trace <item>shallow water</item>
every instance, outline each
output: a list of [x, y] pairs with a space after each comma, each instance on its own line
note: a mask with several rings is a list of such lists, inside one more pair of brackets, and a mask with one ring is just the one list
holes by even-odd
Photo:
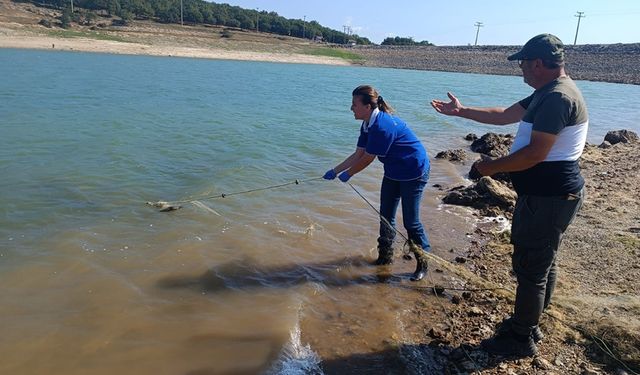
[[[362, 83], [374, 84], [422, 139], [432, 156], [440, 150], [467, 146], [461, 137], [470, 132], [514, 131], [513, 127], [493, 128], [435, 114], [427, 102], [451, 90], [468, 105], [510, 104], [530, 93], [520, 78], [400, 70], [35, 51], [0, 50], [0, 117], [3, 121], [0, 154], [0, 198], [0, 319], [2, 323], [0, 373], [135, 374], [216, 373], [307, 373], [320, 370], [315, 363], [321, 360], [326, 373], [355, 372], [384, 373], [390, 341], [412, 345], [404, 329], [414, 318], [406, 315], [404, 307], [428, 298], [407, 279], [416, 264], [398, 259], [392, 268], [381, 271], [367, 264], [373, 258], [378, 225], [375, 213], [349, 186], [336, 181], [317, 181], [201, 202], [216, 212], [188, 203], [180, 210], [163, 214], [144, 204], [148, 201], [194, 199], [318, 177], [354, 150], [358, 127], [349, 110], [351, 89]], [[623, 128], [639, 131], [636, 119], [640, 109], [639, 86], [579, 82], [590, 106], [592, 128], [588, 140], [599, 144], [607, 130]], [[436, 254], [449, 259], [466, 244], [466, 234], [474, 229], [475, 220], [465, 208], [440, 206], [435, 188], [428, 188], [421, 213]], [[376, 207], [381, 170], [378, 162], [350, 181]], [[466, 167], [434, 160], [429, 184], [461, 184]], [[449, 275], [433, 273], [433, 282], [449, 283]], [[445, 319], [433, 300], [433, 322]], [[623, 114], [615, 104], [621, 96], [628, 100]]]

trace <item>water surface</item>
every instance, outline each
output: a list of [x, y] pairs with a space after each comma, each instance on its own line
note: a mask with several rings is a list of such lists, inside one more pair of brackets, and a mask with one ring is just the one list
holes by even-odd
[[[407, 281], [415, 263], [399, 259], [392, 268], [380, 271], [367, 264], [373, 258], [378, 225], [375, 213], [349, 186], [336, 181], [315, 181], [226, 198], [201, 200], [205, 207], [188, 204], [176, 212], [160, 213], [146, 205], [145, 201], [194, 199], [318, 177], [354, 150], [359, 126], [349, 110], [352, 88], [371, 83], [412, 127], [432, 155], [442, 150], [468, 146], [462, 138], [466, 133], [515, 132], [514, 126], [496, 128], [436, 114], [427, 103], [452, 91], [467, 105], [509, 105], [531, 93], [521, 78], [421, 71], [132, 56], [0, 49], [0, 173], [0, 274], [1, 372], [27, 374], [56, 373], [73, 374], [258, 373], [268, 370], [287, 374], [322, 359], [328, 372], [342, 372], [350, 358], [370, 354], [371, 361], [348, 370], [386, 373], [383, 352], [391, 341], [413, 344], [405, 328], [414, 318], [404, 312], [418, 300], [426, 300], [435, 322], [446, 318], [435, 303]], [[590, 142], [599, 144], [607, 130], [627, 128], [639, 132], [640, 87], [578, 81], [588, 103], [591, 117]], [[435, 253], [448, 259], [463, 248], [476, 220], [463, 208], [440, 206], [437, 189], [429, 187], [421, 215], [431, 237]], [[376, 207], [382, 170], [378, 162], [350, 181]], [[461, 176], [469, 167], [434, 160], [430, 184], [465, 184]], [[436, 273], [430, 282], [451, 283], [450, 275]]]

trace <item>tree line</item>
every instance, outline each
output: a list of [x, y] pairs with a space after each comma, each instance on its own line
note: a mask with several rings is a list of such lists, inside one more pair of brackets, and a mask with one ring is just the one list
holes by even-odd
[[371, 44], [369, 39], [355, 35], [349, 35], [342, 32], [325, 27], [314, 21], [307, 22], [301, 19], [287, 19], [274, 12], [247, 9], [222, 3], [207, 2], [203, 0], [183, 0], [181, 17], [181, 0], [13, 0], [52, 7], [64, 10], [71, 7], [71, 1], [74, 7], [106, 12], [112, 16], [118, 16], [125, 22], [135, 19], [150, 19], [164, 23], [179, 23], [183, 21], [189, 24], [205, 24], [232, 27], [309, 39], [321, 37], [323, 41], [334, 43], [346, 43], [353, 41], [358, 44], [366, 45]]
[[434, 45], [426, 40], [419, 42], [414, 41], [412, 37], [401, 37], [397, 36], [395, 37], [389, 37], [385, 38], [381, 44], [382, 45], [423, 45], [427, 46]]

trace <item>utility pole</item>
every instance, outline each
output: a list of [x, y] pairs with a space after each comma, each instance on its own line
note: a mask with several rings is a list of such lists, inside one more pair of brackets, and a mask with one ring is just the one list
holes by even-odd
[[306, 19], [306, 15], [304, 15], [303, 18], [303, 34], [302, 36], [304, 40], [305, 37], [305, 29]]
[[477, 22], [473, 25], [478, 28], [477, 29], [475, 40], [474, 46], [477, 46], [478, 36], [480, 27], [482, 27], [484, 26], [482, 22]]
[[577, 11], [577, 15], [576, 13], [575, 17], [578, 17], [578, 20], [576, 32], [574, 41], [574, 45], [576, 45], [577, 39], [580, 23], [581, 18], [586, 17], [584, 14], [584, 12]]
[[347, 25], [343, 25], [343, 33], [344, 35], [343, 40], [344, 44], [347, 44], [347, 37], [350, 37], [351, 35], [352, 30], [351, 26]]
[[73, 0], [70, 0], [71, 6], [71, 12], [73, 15], [74, 11], [74, 7]]
[[183, 0], [181, 0], [181, 23], [182, 27], [184, 25], [183, 20]]

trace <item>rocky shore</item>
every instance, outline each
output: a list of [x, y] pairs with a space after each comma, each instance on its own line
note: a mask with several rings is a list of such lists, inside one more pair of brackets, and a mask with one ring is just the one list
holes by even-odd
[[[521, 46], [356, 46], [349, 49], [365, 57], [364, 66], [423, 70], [503, 75], [522, 75], [516, 63], [506, 61], [507, 56], [518, 51]], [[633, 44], [583, 45], [566, 47], [567, 59], [567, 72], [575, 79], [579, 80], [602, 81], [615, 83], [640, 84], [640, 43]]]
[[[479, 342], [490, 335], [500, 321], [511, 313], [515, 279], [511, 269], [511, 247], [508, 230], [502, 233], [481, 229], [469, 235], [472, 239], [465, 256], [455, 258], [458, 265], [474, 275], [461, 278], [468, 280], [466, 292], [442, 290], [442, 296], [450, 300], [450, 319], [436, 327], [422, 327], [427, 342], [422, 349], [438, 360], [441, 373], [454, 374], [480, 373], [485, 374], [634, 374], [640, 371], [640, 283], [637, 278], [640, 272], [640, 142], [636, 133], [623, 130], [608, 133], [602, 144], [586, 146], [580, 162], [586, 191], [583, 207], [566, 233], [559, 254], [560, 276], [552, 305], [540, 322], [545, 337], [538, 345], [539, 353], [536, 357], [516, 360], [489, 356], [477, 347]], [[474, 207], [478, 216], [511, 216], [515, 195], [507, 179], [475, 176], [477, 180], [468, 186], [440, 187], [442, 201]], [[470, 151], [499, 156], [512, 136], [489, 133], [479, 138], [469, 135]], [[477, 156], [465, 157], [465, 150], [443, 151], [439, 157], [469, 166]], [[440, 264], [432, 268], [436, 272], [444, 272]], [[414, 306], [414, 312], [419, 315], [423, 306]], [[474, 180], [474, 171], [470, 170], [470, 178]]]

